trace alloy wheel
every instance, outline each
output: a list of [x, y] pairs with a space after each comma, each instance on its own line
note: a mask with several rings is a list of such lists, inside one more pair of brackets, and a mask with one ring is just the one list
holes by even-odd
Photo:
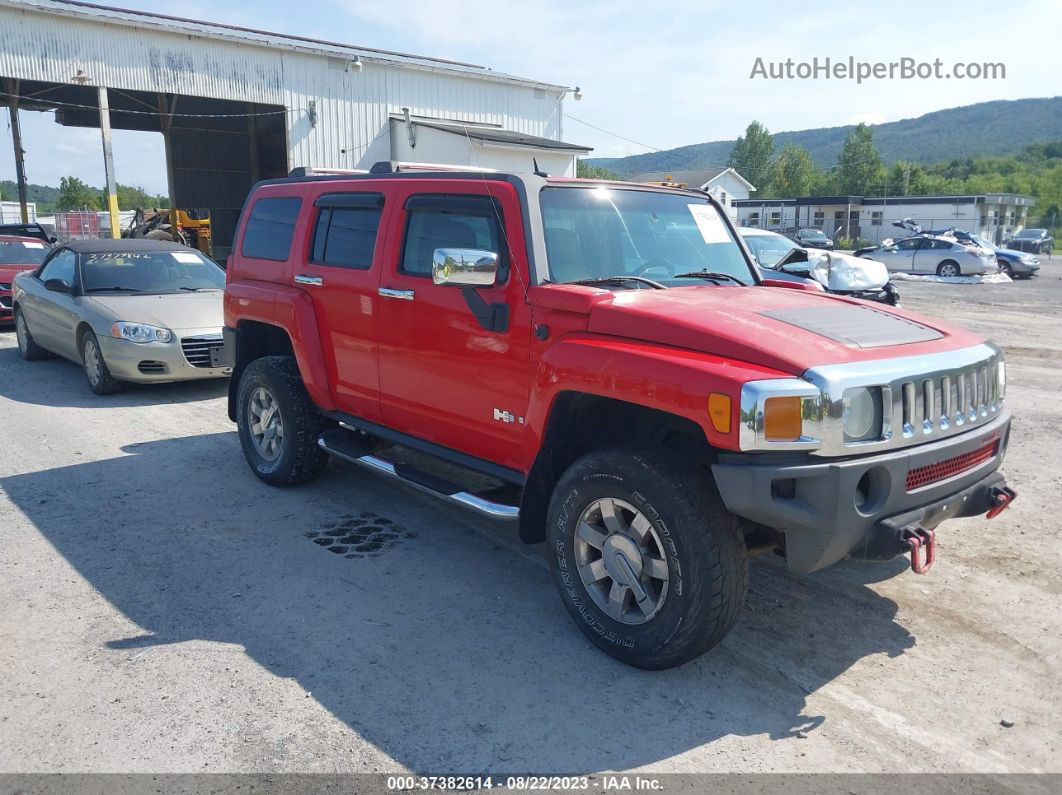
[[278, 401], [269, 389], [259, 386], [251, 394], [248, 406], [248, 418], [252, 441], [258, 453], [266, 460], [273, 461], [279, 457], [282, 451], [284, 429]]
[[580, 577], [587, 592], [596, 605], [614, 620], [627, 624], [642, 624], [653, 618], [661, 609], [666, 599], [669, 582], [669, 568], [660, 538], [650, 520], [634, 506], [620, 499], [604, 498], [591, 502], [580, 518], [575, 536], [575, 557]]

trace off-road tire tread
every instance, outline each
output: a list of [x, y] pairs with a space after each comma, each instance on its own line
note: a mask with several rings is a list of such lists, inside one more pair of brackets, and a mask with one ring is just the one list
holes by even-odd
[[305, 388], [295, 360], [290, 356], [272, 355], [253, 360], [243, 372], [239, 388], [237, 418], [238, 423], [245, 422], [245, 380], [256, 375], [268, 381], [281, 405], [285, 429], [285, 445], [294, 440], [294, 457], [290, 465], [273, 472], [262, 472], [252, 464], [252, 469], [259, 478], [272, 485], [293, 485], [311, 481], [319, 475], [328, 463], [329, 454], [318, 446], [317, 440], [321, 432], [336, 424], [324, 416], [313, 402]]
[[[658, 496], [649, 498], [654, 502], [665, 502], [670, 512], [681, 518], [681, 530], [687, 550], [699, 551], [701, 565], [698, 579], [688, 584], [701, 592], [693, 602], [700, 608], [672, 637], [667, 654], [617, 654], [615, 649], [601, 643], [582, 621], [575, 621], [588, 637], [607, 652], [636, 667], [655, 670], [673, 667], [693, 659], [718, 644], [732, 628], [745, 602], [748, 589], [748, 562], [744, 537], [737, 517], [725, 508], [709, 470], [668, 449], [626, 444], [594, 451], [573, 464], [559, 480], [549, 510], [551, 548], [558, 500], [565, 499], [571, 485], [589, 471], [627, 470], [647, 493], [658, 495], [663, 491], [667, 495], [662, 501]], [[568, 599], [561, 597], [570, 611]]]

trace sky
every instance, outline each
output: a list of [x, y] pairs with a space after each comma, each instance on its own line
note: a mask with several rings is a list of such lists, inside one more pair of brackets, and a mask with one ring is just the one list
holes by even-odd
[[[909, 2], [802, 1], [642, 0], [318, 0], [302, 7], [313, 11], [293, 15], [290, 0], [229, 0], [225, 4], [187, 0], [170, 10], [177, 15], [482, 64], [496, 70], [582, 89], [583, 101], [565, 100], [564, 139], [594, 147], [593, 156], [620, 156], [739, 136], [753, 118], [773, 132], [910, 118], [935, 110], [991, 100], [1057, 95], [1062, 62], [1049, 32], [1062, 29], [1062, 4], [1056, 0]], [[947, 71], [955, 62], [1003, 62], [1005, 80], [888, 79], [863, 82], [816, 79], [750, 79], [756, 60], [806, 62], [813, 58], [875, 62], [940, 59]], [[49, 114], [21, 113], [29, 182], [57, 185], [62, 175], [73, 174], [94, 185], [103, 185], [100, 131], [58, 127]], [[117, 181], [162, 193], [167, 187], [160, 134], [114, 131]], [[0, 113], [0, 180], [14, 178], [9, 124]], [[112, 0], [106, 4], [134, 8], [143, 3]]]

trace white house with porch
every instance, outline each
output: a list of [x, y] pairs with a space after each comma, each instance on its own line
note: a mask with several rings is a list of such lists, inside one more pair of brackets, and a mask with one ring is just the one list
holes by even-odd
[[729, 215], [736, 220], [735, 202], [749, 199], [749, 194], [757, 189], [732, 167], [714, 167], [705, 169], [650, 172], [636, 174], [628, 178], [631, 182], [669, 182], [684, 185], [711, 194], [725, 206]]

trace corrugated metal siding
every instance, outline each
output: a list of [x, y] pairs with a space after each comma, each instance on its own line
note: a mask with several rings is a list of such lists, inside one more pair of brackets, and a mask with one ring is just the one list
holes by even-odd
[[[98, 85], [129, 90], [199, 96], [288, 107], [288, 164], [324, 167], [357, 167], [389, 155], [388, 119], [407, 106], [413, 115], [487, 123], [538, 136], [558, 137], [562, 93], [508, 82], [367, 61], [362, 71], [345, 71], [342, 59], [165, 31], [49, 14], [32, 9], [0, 5], [0, 76], [67, 84], [80, 68]], [[307, 112], [311, 101], [316, 103], [317, 123], [312, 127]]]

